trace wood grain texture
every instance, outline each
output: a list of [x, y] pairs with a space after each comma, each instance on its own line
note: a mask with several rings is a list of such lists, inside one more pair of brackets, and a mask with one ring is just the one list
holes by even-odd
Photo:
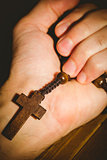
[[39, 104], [44, 98], [44, 96], [39, 93], [41, 92], [35, 91], [33, 95], [30, 98], [25, 95], [22, 93], [16, 100], [16, 104], [20, 105], [21, 107], [12, 118], [5, 128], [2, 133], [4, 136], [10, 140], [14, 139], [13, 138], [21, 128], [29, 117], [30, 117], [33, 113], [35, 117], [36, 116], [37, 119], [41, 119], [44, 114], [47, 111], [41, 106], [39, 106]]
[[107, 118], [102, 124], [100, 128], [95, 133], [83, 147], [79, 152], [73, 159], [74, 160], [107, 160]]
[[70, 133], [66, 136], [61, 139], [51, 146], [38, 157], [34, 160], [72, 160], [78, 153], [81, 149], [87, 142], [90, 138], [98, 129], [105, 120], [106, 118], [107, 120], [107, 114], [102, 114], [95, 119], [83, 126], [77, 129], [76, 129]]

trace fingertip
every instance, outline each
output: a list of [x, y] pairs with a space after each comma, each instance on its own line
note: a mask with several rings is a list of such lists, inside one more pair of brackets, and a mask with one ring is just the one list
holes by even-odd
[[73, 43], [71, 39], [67, 37], [63, 36], [65, 37], [63, 37], [58, 41], [57, 45], [57, 49], [60, 54], [64, 56], [69, 56], [71, 52], [73, 45]]
[[75, 62], [73, 60], [69, 60], [63, 65], [62, 69], [65, 73], [69, 74], [71, 77], [75, 77], [76, 75], [75, 76], [76, 67]]
[[77, 79], [77, 81], [82, 84], [88, 84], [92, 82], [92, 81], [87, 75], [84, 71], [82, 71], [78, 74]]
[[86, 75], [83, 71], [77, 76], [77, 80], [81, 83], [82, 83], [82, 84], [86, 82]]

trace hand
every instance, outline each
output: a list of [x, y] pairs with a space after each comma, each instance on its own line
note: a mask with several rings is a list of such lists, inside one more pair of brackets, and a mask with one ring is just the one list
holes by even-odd
[[[87, 84], [91, 82], [97, 78], [105, 72], [107, 72], [107, 20], [107, 11], [106, 9], [98, 10], [98, 8], [93, 4], [84, 4], [75, 9], [56, 26], [56, 35], [60, 37], [60, 38], [57, 44], [57, 48], [60, 54], [64, 56], [70, 56], [70, 57], [63, 67], [63, 71], [64, 71], [72, 76], [70, 77], [77, 77], [77, 79], [80, 83], [84, 83]], [[68, 30], [72, 24], [77, 21], [78, 21], [75, 25]], [[85, 16], [84, 16], [87, 12], [89, 13]]]
[[[28, 95], [31, 90], [39, 89], [51, 81], [56, 73], [60, 71], [60, 63], [56, 54], [53, 47], [53, 41], [47, 33], [48, 29], [56, 20], [63, 12], [74, 7], [78, 1], [78, 0], [69, 0], [58, 1], [56, 0], [43, 0], [25, 17], [18, 23], [14, 31], [14, 52], [12, 64], [9, 78], [4, 85], [1, 90], [0, 101], [1, 105], [0, 110], [0, 133], [12, 117], [14, 115], [18, 108], [11, 100], [15, 93], [22, 93]], [[51, 93], [47, 95], [45, 99], [41, 104], [47, 111], [43, 118], [40, 121], [36, 120], [32, 117], [30, 117], [15, 137], [11, 142], [1, 135], [0, 136], [1, 157], [5, 160], [8, 159], [16, 160], [23, 159], [33, 159], [38, 155], [45, 149], [54, 142], [75, 128], [87, 122], [98, 115], [104, 108], [107, 103], [106, 99], [107, 97], [106, 93], [102, 90], [96, 88], [93, 84], [85, 85], [83, 86], [74, 80], [64, 85], [60, 86]]]

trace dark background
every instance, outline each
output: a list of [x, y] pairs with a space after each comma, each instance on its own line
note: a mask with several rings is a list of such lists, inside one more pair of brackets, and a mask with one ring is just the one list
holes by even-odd
[[[2, 85], [7, 78], [8, 76], [11, 62], [12, 52], [12, 32], [13, 28], [18, 21], [22, 17], [28, 13], [36, 4], [39, 1], [37, 0], [4, 0], [0, 0], [0, 86]], [[100, 6], [99, 7], [103, 8], [107, 8], [106, 0], [81, 0], [80, 3], [93, 2]]]

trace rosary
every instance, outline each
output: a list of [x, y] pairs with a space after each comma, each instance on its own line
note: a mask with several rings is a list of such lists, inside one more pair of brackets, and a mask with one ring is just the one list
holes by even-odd
[[[12, 140], [17, 133], [24, 124], [28, 118], [32, 115], [36, 118], [40, 120], [45, 113], [46, 111], [40, 104], [44, 99], [46, 94], [50, 93], [51, 91], [61, 84], [65, 84], [67, 82], [72, 80], [69, 75], [63, 72], [59, 72], [61, 73], [58, 73], [54, 80], [47, 85], [43, 88], [37, 91], [37, 90], [33, 92], [30, 96], [27, 96], [24, 94], [23, 93], [17, 96], [17, 97], [13, 102], [18, 105], [19, 105], [20, 109], [21, 110], [18, 110], [9, 122], [2, 132], [3, 136], [5, 136], [7, 139]], [[99, 88], [103, 88], [107, 93], [107, 74], [105, 73], [94, 81], [93, 82], [94, 85]]]

